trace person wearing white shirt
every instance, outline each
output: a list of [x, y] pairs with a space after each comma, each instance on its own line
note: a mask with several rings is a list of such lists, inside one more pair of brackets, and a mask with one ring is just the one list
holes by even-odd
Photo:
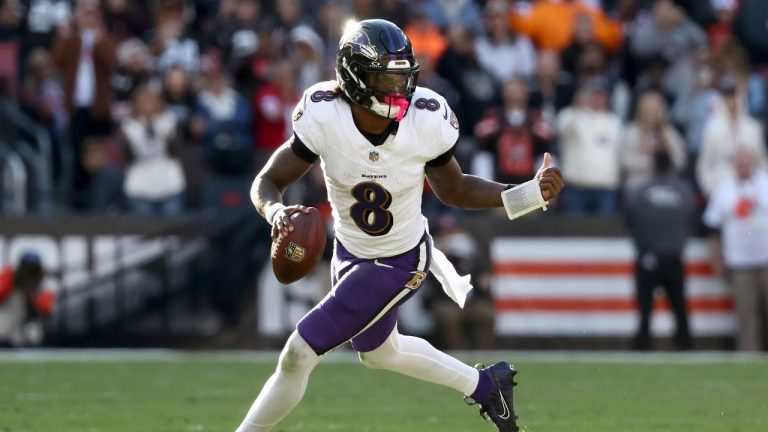
[[163, 106], [159, 94], [148, 86], [139, 86], [133, 93], [133, 114], [121, 124], [121, 132], [131, 159], [126, 171], [124, 189], [129, 201], [131, 211], [135, 214], [144, 215], [158, 214], [173, 215], [180, 213], [183, 206], [183, 194], [186, 184], [182, 166], [178, 158], [173, 156], [175, 150], [177, 123], [174, 114]]
[[535, 50], [530, 40], [522, 34], [514, 34], [508, 24], [508, 5], [502, 1], [494, 1], [488, 3], [485, 8], [486, 28], [486, 35], [477, 39], [475, 43], [475, 49], [478, 61], [482, 67], [490, 73], [499, 82], [505, 82], [516, 76], [531, 77], [535, 70]]
[[734, 174], [725, 178], [715, 186], [703, 217], [704, 224], [711, 229], [713, 262], [716, 272], [722, 273], [724, 268], [728, 270], [738, 323], [737, 348], [741, 350], [760, 351], [764, 335], [762, 330], [768, 322], [768, 312], [768, 170], [758, 167], [755, 150], [742, 146], [735, 151], [733, 162]]
[[701, 151], [697, 164], [697, 180], [700, 187], [707, 196], [711, 194], [716, 184], [722, 180], [734, 174], [734, 166], [730, 161], [737, 147], [746, 147], [752, 150], [760, 168], [768, 168], [768, 155], [766, 151], [762, 126], [759, 122], [748, 116], [739, 102], [735, 80], [726, 76], [718, 83], [718, 89], [722, 97], [723, 107], [717, 111], [707, 122], [704, 128]]
[[618, 115], [608, 110], [609, 94], [607, 84], [601, 78], [590, 82], [579, 92], [574, 105], [561, 111], [557, 118], [557, 130], [561, 147], [561, 164], [564, 177], [570, 185], [563, 193], [561, 202], [565, 211], [571, 214], [595, 213], [602, 214], [613, 214], [616, 210], [617, 191], [620, 183], [620, 154], [623, 135], [621, 120]]

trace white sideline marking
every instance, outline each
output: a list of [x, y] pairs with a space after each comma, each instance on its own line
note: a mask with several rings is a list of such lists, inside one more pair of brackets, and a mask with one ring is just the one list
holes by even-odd
[[[477, 361], [504, 360], [515, 362], [544, 363], [635, 363], [648, 364], [669, 363], [682, 364], [715, 363], [768, 363], [768, 353], [747, 353], [723, 351], [669, 352], [640, 353], [623, 351], [500, 351], [455, 351], [450, 354], [469, 363]], [[0, 363], [93, 362], [155, 362], [192, 361], [276, 363], [280, 351], [225, 350], [221, 351], [193, 351], [162, 349], [14, 349], [12, 350], [0, 350]], [[329, 355], [322, 363], [346, 364], [358, 362], [357, 354], [349, 350], [340, 350]]]

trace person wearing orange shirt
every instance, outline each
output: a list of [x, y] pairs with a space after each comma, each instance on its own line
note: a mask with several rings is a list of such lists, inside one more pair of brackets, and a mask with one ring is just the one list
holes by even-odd
[[539, 49], [561, 51], [571, 43], [577, 18], [583, 15], [588, 17], [593, 25], [595, 39], [610, 53], [616, 52], [622, 43], [623, 37], [620, 23], [607, 17], [601, 10], [576, 0], [540, 0], [535, 2], [530, 6], [510, 14], [509, 21], [511, 27], [517, 31], [528, 36]]
[[448, 40], [440, 31], [437, 26], [430, 21], [426, 13], [422, 7], [416, 7], [408, 26], [404, 28], [404, 32], [412, 43], [415, 54], [419, 56], [428, 56], [435, 64], [445, 51], [448, 45]]

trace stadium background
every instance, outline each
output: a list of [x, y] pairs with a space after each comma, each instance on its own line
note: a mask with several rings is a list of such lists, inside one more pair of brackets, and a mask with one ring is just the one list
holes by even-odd
[[[759, 134], [737, 137], [765, 147], [767, 49], [765, 21], [768, 5], [758, 0], [654, 1], [633, 0], [511, 1], [232, 0], [210, 1], [3, 1], [0, 11], [2, 198], [0, 202], [0, 265], [12, 267], [26, 250], [40, 253], [46, 272], [45, 285], [57, 294], [56, 306], [45, 322], [45, 346], [277, 348], [294, 323], [327, 290], [325, 264], [306, 280], [284, 288], [272, 278], [267, 261], [269, 229], [251, 207], [247, 194], [252, 179], [272, 151], [290, 135], [290, 115], [306, 86], [333, 77], [336, 44], [347, 18], [386, 18], [400, 25], [412, 40], [421, 63], [420, 84], [442, 93], [459, 116], [461, 135], [457, 156], [465, 171], [510, 183], [532, 177], [545, 150], [553, 153], [571, 187], [550, 211], [509, 223], [501, 212], [461, 212], [442, 206], [427, 189], [423, 206], [439, 245], [469, 270], [486, 301], [474, 314], [494, 328], [495, 337], [446, 340], [437, 334], [436, 314], [446, 315], [433, 283], [405, 308], [401, 322], [405, 330], [428, 336], [436, 344], [453, 348], [630, 348], [636, 321], [632, 282], [633, 251], [622, 222], [622, 201], [627, 189], [651, 176], [653, 151], [669, 153], [676, 171], [697, 190], [697, 212], [702, 212], [717, 175], [700, 165], [700, 154], [712, 126], [725, 112], [724, 93], [735, 92], [742, 115], [761, 127]], [[705, 235], [697, 216], [687, 254], [689, 308], [696, 348], [731, 349], [734, 329], [731, 300], [720, 277], [712, 271]], [[596, 146], [575, 150], [580, 133], [563, 126], [563, 114], [592, 104], [603, 112], [590, 124]], [[287, 194], [286, 202], [313, 205], [330, 214], [318, 167]], [[671, 348], [672, 320], [664, 299], [657, 299], [654, 327], [662, 348]], [[665, 138], [647, 138], [656, 127]], [[141, 146], [149, 138], [160, 150]], [[78, 68], [83, 60], [94, 68]]]

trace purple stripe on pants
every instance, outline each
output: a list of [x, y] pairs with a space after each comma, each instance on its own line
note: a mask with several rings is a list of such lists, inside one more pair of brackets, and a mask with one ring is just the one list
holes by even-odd
[[428, 273], [431, 259], [432, 240], [426, 232], [418, 245], [409, 251], [393, 257], [373, 259], [358, 258], [345, 249], [337, 240], [331, 267], [333, 288], [325, 298], [301, 319], [297, 326], [298, 332], [317, 354], [321, 355], [350, 340], [354, 349], [361, 352], [371, 351], [383, 343], [395, 327], [397, 320], [397, 307], [416, 291], [406, 286], [419, 271]]

